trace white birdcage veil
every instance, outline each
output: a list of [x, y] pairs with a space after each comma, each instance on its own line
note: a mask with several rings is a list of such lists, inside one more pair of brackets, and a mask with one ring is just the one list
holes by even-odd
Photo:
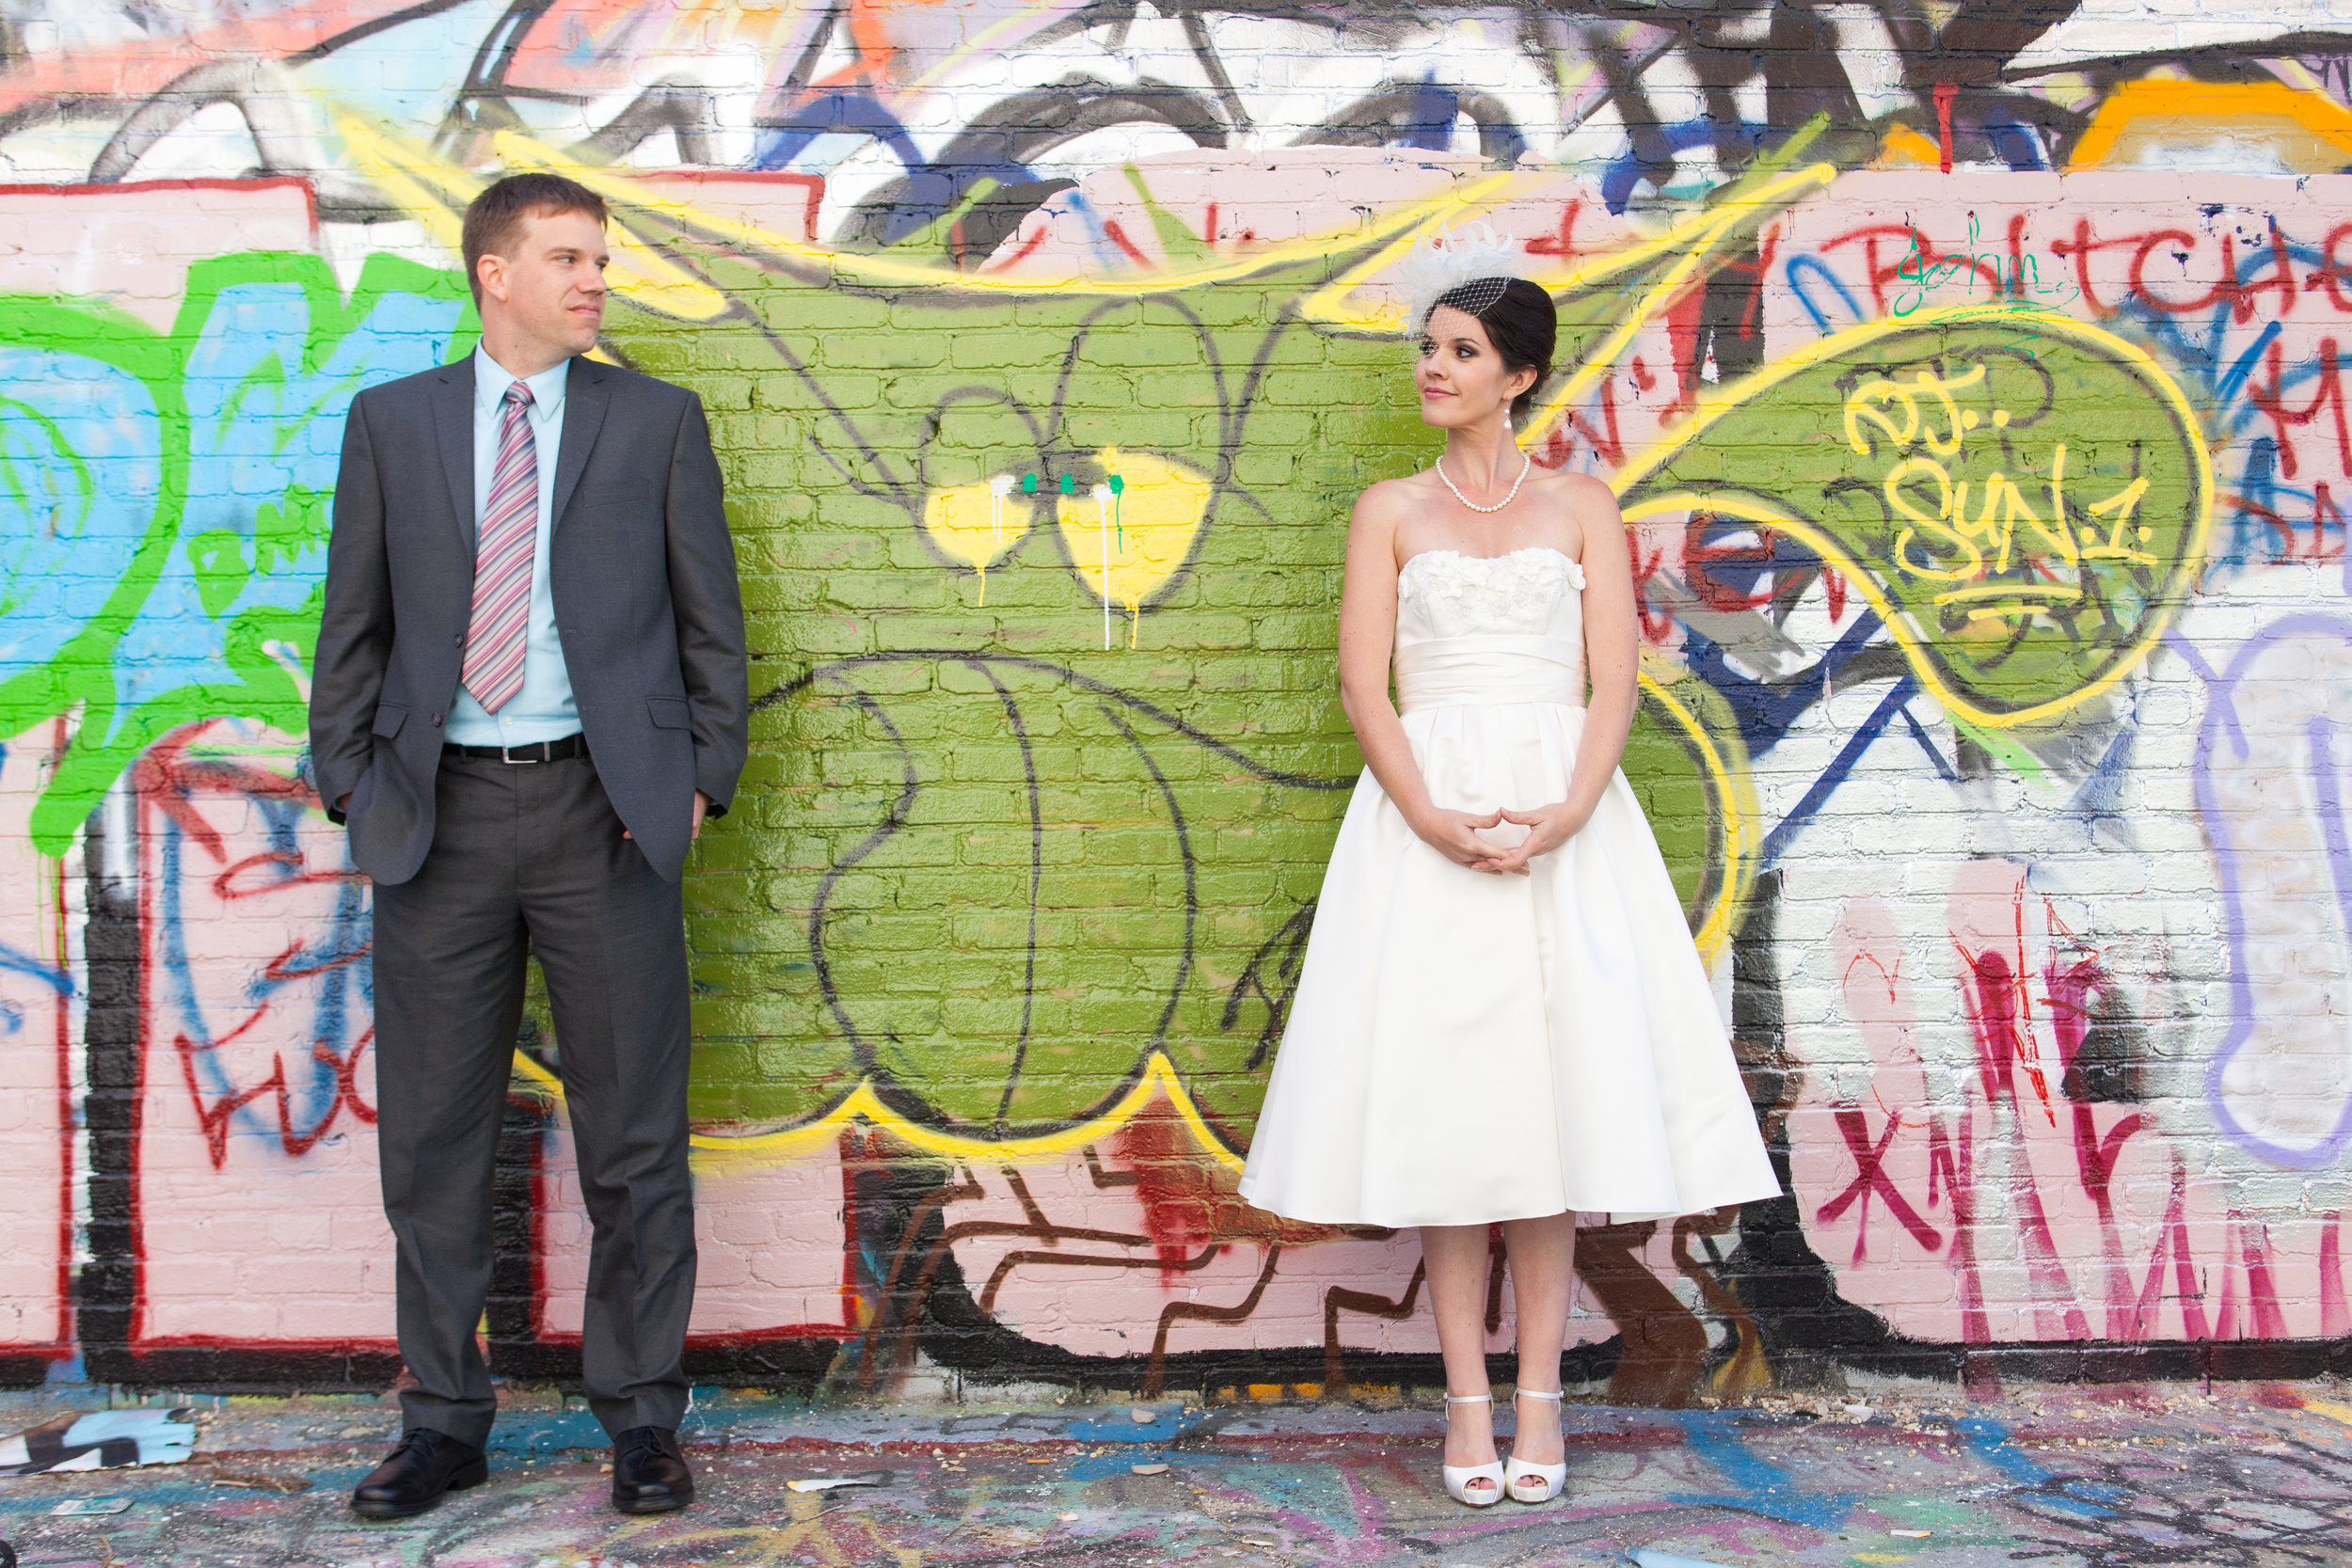
[[1474, 315], [1482, 315], [1502, 298], [1510, 281], [1523, 277], [1525, 250], [1516, 237], [1499, 233], [1486, 222], [1470, 222], [1453, 229], [1423, 230], [1406, 256], [1398, 276], [1406, 308], [1403, 330], [1408, 338], [1419, 338], [1441, 297], [1465, 290], [1454, 302]]

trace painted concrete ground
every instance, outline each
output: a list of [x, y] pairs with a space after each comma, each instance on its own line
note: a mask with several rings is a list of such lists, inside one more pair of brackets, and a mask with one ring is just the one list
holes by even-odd
[[[596, 1432], [583, 1409], [523, 1393], [501, 1422], [492, 1482], [418, 1520], [362, 1526], [344, 1511], [343, 1492], [377, 1457], [394, 1418], [385, 1402], [351, 1397], [199, 1402], [204, 1434], [184, 1466], [0, 1480], [0, 1534], [24, 1568], [432, 1564], [461, 1568], [620, 1568], [624, 1565], [988, 1565], [1328, 1564], [1540, 1565], [1619, 1562], [1645, 1546], [1726, 1564], [1914, 1564], [1919, 1567], [2322, 1564], [2352, 1561], [2352, 1388], [2334, 1383], [2014, 1389], [1999, 1400], [1899, 1396], [1771, 1399], [1684, 1412], [1571, 1406], [1571, 1496], [1543, 1508], [1457, 1509], [1435, 1485], [1437, 1413], [1403, 1399], [1281, 1406], [1263, 1402], [812, 1408], [728, 1394], [700, 1403], [685, 1438], [701, 1478], [697, 1506], [661, 1520], [622, 1520], [605, 1507]], [[5, 1431], [64, 1413], [78, 1402], [42, 1393], [0, 1397]], [[93, 1519], [54, 1515], [62, 1500], [127, 1497], [125, 1511]], [[793, 1478], [873, 1475], [880, 1485], [794, 1494]]]

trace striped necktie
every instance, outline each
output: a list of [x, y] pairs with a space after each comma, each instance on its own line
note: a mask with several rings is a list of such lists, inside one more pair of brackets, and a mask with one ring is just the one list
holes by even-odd
[[520, 691], [523, 682], [538, 508], [538, 490], [535, 443], [529, 414], [533, 399], [530, 388], [518, 379], [507, 388], [493, 480], [479, 529], [476, 566], [462, 681], [486, 712], [496, 713]]

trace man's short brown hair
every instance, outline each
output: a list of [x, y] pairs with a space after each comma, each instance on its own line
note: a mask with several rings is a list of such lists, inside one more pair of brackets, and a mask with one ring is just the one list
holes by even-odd
[[600, 226], [610, 222], [606, 202], [591, 189], [568, 178], [549, 173], [529, 172], [502, 177], [481, 192], [468, 206], [463, 219], [461, 249], [470, 289], [478, 308], [482, 294], [477, 262], [485, 254], [507, 256], [517, 240], [524, 217], [532, 214], [554, 215], [577, 212], [593, 215]]

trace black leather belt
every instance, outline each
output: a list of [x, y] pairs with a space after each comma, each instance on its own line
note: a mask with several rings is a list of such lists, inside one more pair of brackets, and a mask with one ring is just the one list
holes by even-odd
[[555, 740], [506, 747], [447, 743], [443, 749], [444, 754], [499, 761], [513, 765], [537, 764], [586, 755], [585, 736], [575, 734]]

